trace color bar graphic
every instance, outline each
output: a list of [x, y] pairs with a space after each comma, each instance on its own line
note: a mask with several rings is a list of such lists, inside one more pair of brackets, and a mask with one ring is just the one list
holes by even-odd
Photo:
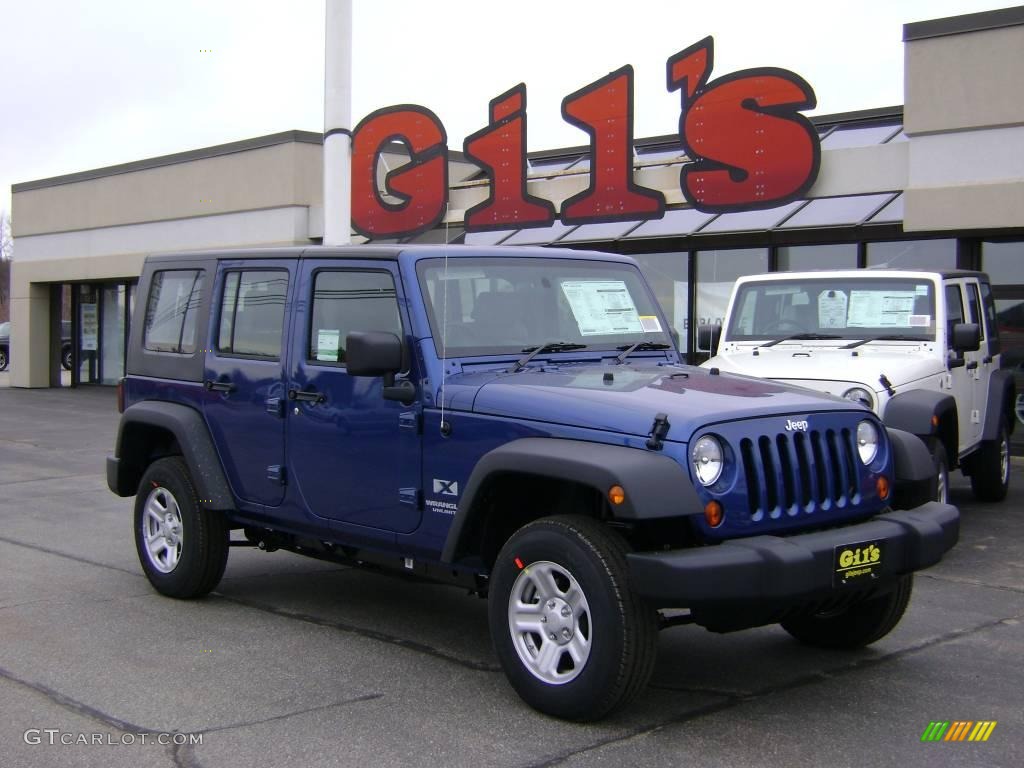
[[997, 725], [997, 721], [931, 721], [922, 734], [920, 741], [925, 742], [951, 741], [956, 742], [968, 741], [979, 742], [987, 741]]

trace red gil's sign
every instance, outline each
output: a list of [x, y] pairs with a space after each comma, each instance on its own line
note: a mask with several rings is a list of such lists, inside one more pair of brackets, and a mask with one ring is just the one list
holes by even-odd
[[[747, 69], [710, 80], [713, 63], [713, 39], [709, 37], [667, 59], [667, 89], [681, 92], [680, 141], [690, 161], [680, 167], [680, 193], [697, 210], [714, 213], [775, 207], [801, 197], [816, 180], [821, 157], [818, 133], [801, 111], [816, 106], [815, 94], [805, 80], [791, 71], [774, 68]], [[589, 134], [590, 179], [588, 188], [564, 201], [557, 213], [552, 202], [528, 193], [526, 147], [526, 85], [518, 85], [489, 102], [489, 124], [464, 140], [463, 154], [481, 167], [489, 181], [487, 198], [465, 211], [465, 230], [472, 231], [548, 226], [557, 219], [567, 224], [659, 218], [665, 214], [665, 198], [662, 192], [637, 184], [633, 177], [633, 68], [628, 65], [563, 98], [561, 109], [563, 119]], [[442, 220], [448, 202], [447, 135], [437, 115], [420, 105], [400, 105], [374, 111], [358, 124], [352, 137], [352, 217], [355, 230], [368, 238], [407, 237], [430, 229]], [[405, 144], [411, 161], [386, 175], [384, 186], [393, 203], [381, 196], [376, 180], [379, 157], [393, 140]]]

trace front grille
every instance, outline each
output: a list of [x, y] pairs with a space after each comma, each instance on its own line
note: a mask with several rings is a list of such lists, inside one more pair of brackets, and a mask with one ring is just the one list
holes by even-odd
[[842, 428], [759, 436], [755, 438], [744, 437], [740, 442], [740, 453], [746, 481], [750, 518], [754, 523], [767, 518], [771, 519], [844, 507], [859, 502], [856, 447], [851, 429]]

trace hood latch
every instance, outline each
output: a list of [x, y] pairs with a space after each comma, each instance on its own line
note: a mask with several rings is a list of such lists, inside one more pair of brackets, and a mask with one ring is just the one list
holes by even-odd
[[658, 413], [653, 422], [646, 445], [650, 450], [661, 450], [663, 447], [663, 442], [669, 431], [670, 425], [667, 414], [663, 413]]

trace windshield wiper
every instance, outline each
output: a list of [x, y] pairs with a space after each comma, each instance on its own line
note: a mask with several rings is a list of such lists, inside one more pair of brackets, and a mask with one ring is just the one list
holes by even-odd
[[662, 350], [671, 348], [669, 344], [654, 342], [640, 341], [630, 345], [622, 345], [615, 348], [623, 351], [616, 358], [616, 364], [623, 364], [628, 356], [635, 351], [640, 350], [644, 351], [649, 350]]
[[840, 349], [851, 349], [869, 343], [876, 341], [926, 341], [922, 337], [910, 335], [890, 334], [892, 335], [880, 335], [858, 340], [844, 346]]
[[812, 333], [798, 333], [787, 336], [759, 345], [760, 348], [765, 348], [773, 346], [786, 341], [795, 340], [832, 340], [842, 338], [836, 335]]
[[562, 342], [552, 342], [536, 347], [526, 348], [520, 351], [530, 353], [518, 360], [512, 368], [512, 372], [517, 372], [526, 366], [536, 356], [544, 352], [555, 352], [576, 350], [585, 348], [588, 345]]

